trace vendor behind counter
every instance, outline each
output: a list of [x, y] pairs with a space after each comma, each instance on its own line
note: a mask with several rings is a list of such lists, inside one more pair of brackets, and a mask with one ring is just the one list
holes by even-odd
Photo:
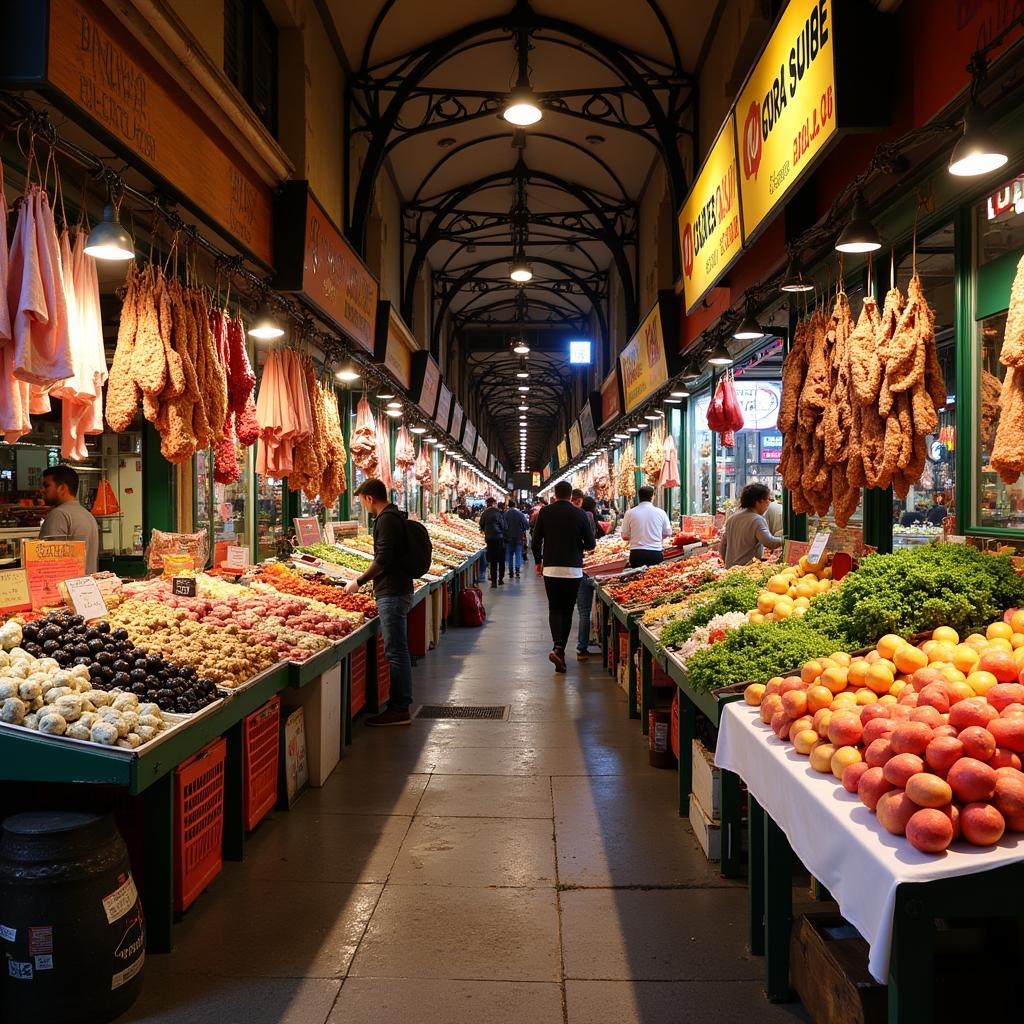
[[39, 531], [39, 540], [61, 540], [84, 541], [86, 546], [86, 574], [97, 572], [99, 547], [99, 529], [95, 517], [78, 502], [79, 476], [70, 466], [58, 465], [44, 470], [42, 476], [42, 495], [47, 505], [54, 506], [41, 524]]

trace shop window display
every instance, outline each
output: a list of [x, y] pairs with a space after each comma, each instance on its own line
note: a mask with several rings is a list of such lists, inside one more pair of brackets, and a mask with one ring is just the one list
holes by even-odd
[[685, 458], [685, 471], [687, 475], [687, 507], [684, 512], [691, 515], [712, 514], [712, 470], [713, 436], [707, 425], [707, 412], [711, 396], [709, 391], [688, 400], [687, 412], [688, 420], [687, 440], [688, 448]]
[[[923, 472], [902, 503], [894, 499], [893, 518], [893, 543], [896, 548], [930, 541], [941, 535], [943, 519], [955, 510], [956, 382], [954, 244], [954, 225], [948, 224], [917, 242], [916, 268], [926, 297], [935, 314], [936, 351], [943, 372], [948, 400], [938, 412], [939, 424], [937, 431], [926, 438], [927, 455]], [[914, 270], [914, 256], [910, 252], [898, 263], [896, 270], [896, 284], [904, 295]]]
[[210, 530], [214, 565], [219, 564], [226, 558], [227, 545], [248, 545], [250, 534], [249, 507], [250, 475], [250, 461], [247, 453], [239, 480], [229, 484], [217, 483], [213, 477], [213, 463], [212, 452], [206, 451], [196, 455], [196, 508], [195, 523], [197, 529], [206, 528]]

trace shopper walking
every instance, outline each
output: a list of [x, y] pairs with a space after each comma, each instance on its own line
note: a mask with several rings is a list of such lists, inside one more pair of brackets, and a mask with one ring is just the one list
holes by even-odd
[[505, 525], [504, 514], [497, 508], [494, 497], [487, 497], [486, 507], [479, 520], [479, 527], [485, 538], [490, 577], [490, 587], [494, 588], [504, 583], [505, 563]]
[[374, 557], [368, 569], [355, 580], [349, 581], [344, 588], [347, 594], [355, 593], [361, 585], [372, 580], [378, 616], [384, 641], [384, 651], [390, 667], [390, 694], [386, 710], [365, 720], [367, 726], [402, 726], [411, 724], [410, 708], [412, 701], [412, 675], [407, 633], [407, 618], [412, 605], [413, 581], [405, 567], [407, 546], [407, 514], [389, 501], [386, 487], [379, 479], [367, 479], [355, 491], [362, 505], [375, 520], [373, 529]]
[[57, 465], [43, 470], [41, 493], [46, 504], [54, 506], [44, 519], [38, 534], [40, 540], [60, 540], [81, 541], [85, 542], [85, 572], [90, 575], [98, 571], [99, 532], [96, 518], [78, 502], [77, 496], [79, 488], [79, 477], [75, 470], [65, 465]]
[[522, 554], [525, 535], [529, 528], [529, 521], [520, 509], [511, 503], [504, 514], [506, 558], [509, 578], [519, 578], [522, 564]]
[[573, 612], [583, 576], [583, 552], [594, 550], [596, 543], [591, 525], [583, 511], [570, 504], [572, 489], [570, 482], [562, 480], [554, 486], [554, 501], [541, 509], [533, 526], [532, 547], [537, 575], [543, 576], [549, 609], [549, 622], [552, 638], [552, 649], [548, 657], [560, 674], [566, 672], [565, 651], [571, 629]]
[[[585, 572], [581, 581], [576, 603], [578, 621], [577, 634], [577, 661], [588, 660], [591, 635], [593, 601], [596, 586], [593, 578]], [[596, 540], [601, 535], [596, 513], [596, 501], [577, 488], [572, 493], [571, 503], [581, 509], [588, 518]]]
[[782, 535], [783, 529], [783, 506], [775, 495], [770, 495], [770, 502], [765, 512], [764, 517], [770, 533], [776, 536]]
[[663, 548], [663, 540], [672, 536], [673, 531], [668, 517], [664, 510], [653, 504], [654, 489], [649, 486], [641, 486], [638, 491], [638, 504], [627, 511], [623, 519], [620, 536], [629, 544], [629, 566], [634, 567], [655, 565], [664, 561]]
[[773, 536], [763, 516], [772, 499], [768, 489], [764, 484], [753, 483], [745, 486], [740, 495], [740, 510], [734, 513], [726, 522], [720, 546], [720, 554], [726, 568], [736, 565], [746, 565], [756, 558], [762, 557], [764, 548], [774, 549], [782, 546], [784, 538]]

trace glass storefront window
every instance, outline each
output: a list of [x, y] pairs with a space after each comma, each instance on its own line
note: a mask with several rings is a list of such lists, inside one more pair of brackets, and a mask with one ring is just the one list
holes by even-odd
[[[954, 246], [954, 226], [950, 224], [917, 241], [917, 272], [922, 282], [924, 295], [935, 313], [936, 351], [944, 376], [948, 401], [940, 410], [938, 429], [926, 438], [927, 455], [923, 472], [902, 503], [894, 499], [893, 520], [893, 543], [895, 548], [928, 542], [940, 536], [943, 519], [955, 509], [956, 379]], [[897, 266], [897, 284], [904, 296], [913, 272], [913, 255], [908, 253]]]
[[688, 400], [687, 404], [688, 428], [687, 432], [688, 450], [683, 455], [682, 461], [687, 483], [687, 505], [685, 513], [690, 515], [711, 514], [712, 508], [711, 492], [712, 482], [712, 433], [707, 426], [707, 411], [712, 393], [706, 392]]
[[1016, 258], [1024, 247], [1024, 173], [1005, 182], [991, 193], [977, 206], [975, 217], [977, 265], [983, 267], [1004, 257], [1010, 257], [1016, 264]]
[[211, 530], [212, 545], [212, 565], [220, 565], [226, 558], [228, 545], [248, 545], [250, 534], [249, 505], [248, 499], [250, 484], [250, 449], [245, 453], [242, 472], [238, 480], [229, 484], [218, 483], [213, 478], [214, 459], [212, 449], [196, 454], [195, 528]]
[[257, 509], [256, 538], [257, 552], [259, 560], [277, 557], [279, 553], [285, 550], [287, 533], [283, 510], [283, 481], [258, 475], [256, 497]]

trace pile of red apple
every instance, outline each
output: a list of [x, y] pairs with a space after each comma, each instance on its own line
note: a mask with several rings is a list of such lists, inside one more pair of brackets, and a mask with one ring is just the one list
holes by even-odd
[[1024, 612], [960, 642], [955, 632], [943, 626], [917, 647], [896, 636], [886, 636], [863, 658], [840, 653], [805, 664], [799, 677], [778, 678], [746, 688], [746, 703], [760, 706], [762, 720], [798, 753], [809, 757], [812, 769], [834, 775], [874, 813], [887, 832], [905, 837], [917, 850], [941, 854], [956, 837], [981, 847], [997, 844], [1006, 832], [1024, 832], [1024, 641]]

